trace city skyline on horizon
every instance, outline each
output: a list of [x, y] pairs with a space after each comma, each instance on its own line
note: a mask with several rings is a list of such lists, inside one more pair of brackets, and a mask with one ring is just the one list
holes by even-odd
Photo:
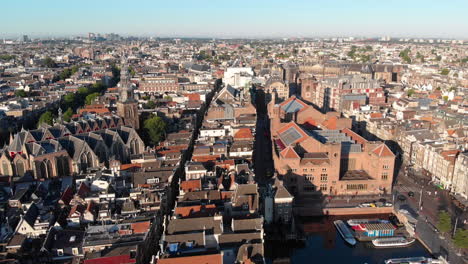
[[[5, 10], [12, 10], [0, 18], [0, 23], [9, 26], [0, 32], [0, 37], [18, 37], [22, 35], [29, 35], [35, 37], [67, 37], [87, 34], [87, 32], [106, 32], [124, 35], [148, 37], [227, 38], [291, 38], [344, 37], [379, 37], [388, 36], [398, 38], [435, 38], [468, 39], [468, 22], [464, 18], [463, 10], [468, 9], [468, 2], [456, 0], [449, 5], [440, 2], [418, 0], [409, 2], [400, 0], [389, 3], [380, 3], [376, 6], [372, 1], [363, 0], [352, 3], [344, 0], [324, 1], [318, 0], [314, 1], [294, 0], [286, 3], [279, 1], [237, 1], [235, 5], [227, 3], [219, 3], [215, 5], [209, 0], [194, 1], [184, 0], [176, 4], [164, 1], [151, 1], [143, 0], [133, 4], [119, 0], [111, 2], [106, 0], [97, 2], [86, 0], [75, 3], [66, 3], [54, 0], [39, 3], [31, 0], [25, 0], [20, 2], [8, 2], [4, 4]], [[19, 21], [17, 15], [20, 11], [23, 17]]]

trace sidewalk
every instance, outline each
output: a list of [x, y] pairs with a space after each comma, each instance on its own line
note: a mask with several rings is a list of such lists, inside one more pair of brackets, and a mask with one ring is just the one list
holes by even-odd
[[[449, 239], [445, 237], [440, 235], [440, 233], [436, 232], [430, 224], [425, 221], [424, 217], [420, 216], [417, 223], [416, 228], [416, 235], [431, 252], [436, 256], [440, 255], [447, 259], [450, 264], [464, 264], [468, 263], [468, 259], [466, 257], [466, 252], [461, 251], [455, 248], [453, 244]], [[461, 256], [456, 254], [461, 252]]]

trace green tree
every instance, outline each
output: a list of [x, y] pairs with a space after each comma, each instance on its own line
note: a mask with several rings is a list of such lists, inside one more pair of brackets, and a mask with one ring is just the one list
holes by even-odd
[[449, 99], [449, 97], [447, 96], [443, 96], [443, 99], [446, 103]]
[[468, 248], [468, 230], [464, 229], [460, 229], [462, 230], [457, 230], [454, 237], [453, 236], [453, 241], [454, 243], [457, 247], [465, 249]]
[[130, 76], [133, 77], [136, 75], [136, 72], [133, 67], [130, 66], [129, 69]]
[[0, 60], [7, 61], [11, 60], [16, 58], [15, 55], [3, 54], [0, 55]]
[[67, 111], [64, 112], [63, 117], [64, 121], [69, 122], [70, 122], [73, 115], [73, 111], [71, 107], [70, 106], [67, 110]]
[[144, 121], [144, 125], [143, 128], [145, 133], [147, 134], [149, 141], [150, 144], [155, 145], [159, 143], [163, 138], [165, 133], [166, 125], [166, 124], [162, 118], [155, 115], [151, 115], [149, 118]]
[[21, 90], [17, 90], [15, 93], [16, 96], [19, 97], [25, 97], [27, 96], [26, 92], [22, 89]]
[[401, 57], [403, 61], [407, 63], [408, 64], [412, 63], [411, 62], [411, 59], [409, 55], [411, 51], [409, 50], [411, 49], [408, 48], [404, 49], [404, 50], [400, 52], [399, 57]]
[[438, 220], [437, 227], [440, 231], [445, 233], [450, 231], [452, 227], [452, 223], [450, 215], [447, 211], [440, 211], [438, 214]]
[[140, 49], [138, 47], [132, 47], [132, 51], [136, 52]]
[[409, 97], [413, 97], [412, 96], [415, 92], [415, 90], [413, 89], [409, 89], [407, 92], [407, 96]]
[[446, 68], [443, 68], [440, 73], [443, 75], [448, 75], [450, 72], [450, 70]]
[[153, 101], [148, 101], [144, 106], [145, 109], [154, 109], [156, 107], [156, 103]]
[[38, 122], [37, 126], [39, 127], [42, 123], [47, 123], [45, 124], [53, 125], [53, 121], [54, 117], [51, 111], [47, 111], [41, 115]]
[[100, 93], [94, 92], [96, 93], [92, 93], [86, 96], [85, 100], [85, 104], [87, 105], [91, 105], [96, 99], [97, 98], [100, 96]]
[[57, 67], [56, 63], [55, 62], [52, 58], [48, 57], [47, 56], [44, 60], [44, 65], [49, 68], [53, 68]]

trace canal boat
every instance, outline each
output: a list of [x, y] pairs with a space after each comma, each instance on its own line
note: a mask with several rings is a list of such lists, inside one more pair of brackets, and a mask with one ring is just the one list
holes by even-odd
[[334, 223], [335, 226], [345, 241], [351, 245], [355, 245], [356, 244], [356, 240], [353, 235], [351, 231], [342, 220], [338, 220], [334, 221]]
[[403, 247], [411, 245], [415, 240], [414, 238], [408, 238], [401, 236], [396, 236], [398, 237], [393, 237], [381, 238], [373, 239], [372, 242], [373, 245], [378, 248], [389, 247]]
[[348, 225], [352, 226], [350, 227], [357, 226], [363, 224], [376, 224], [385, 223], [389, 223], [391, 222], [387, 220], [375, 219], [351, 219], [347, 221]]
[[388, 259], [383, 262], [386, 264], [440, 264], [443, 262], [441, 261], [436, 259], [421, 257], [412, 257], [408, 258], [402, 258]]

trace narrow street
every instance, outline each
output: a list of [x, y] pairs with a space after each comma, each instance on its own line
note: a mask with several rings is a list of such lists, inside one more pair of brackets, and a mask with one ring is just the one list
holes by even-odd
[[[394, 188], [395, 206], [395, 210], [403, 209], [411, 211], [416, 214], [417, 222], [415, 229], [416, 234], [431, 250], [435, 254], [442, 255], [453, 264], [466, 263], [467, 259], [464, 259], [462, 251], [454, 247], [453, 243], [450, 241], [452, 233], [448, 234], [442, 234], [437, 230], [438, 214], [439, 210], [447, 210], [452, 216], [452, 224], [458, 218], [457, 228], [462, 228], [467, 217], [467, 212], [455, 206], [446, 190], [442, 190], [429, 182], [420, 175], [409, 172], [406, 176], [403, 172], [398, 176], [396, 184]], [[402, 196], [407, 199], [403, 201], [397, 198]], [[408, 195], [411, 191], [414, 195], [412, 198]]]
[[272, 158], [272, 152], [270, 134], [270, 127], [266, 104], [265, 99], [265, 94], [261, 91], [257, 91], [256, 97], [257, 117], [256, 133], [255, 138], [253, 159], [254, 165], [255, 179], [259, 186], [263, 187], [270, 181], [274, 171], [274, 166]]

